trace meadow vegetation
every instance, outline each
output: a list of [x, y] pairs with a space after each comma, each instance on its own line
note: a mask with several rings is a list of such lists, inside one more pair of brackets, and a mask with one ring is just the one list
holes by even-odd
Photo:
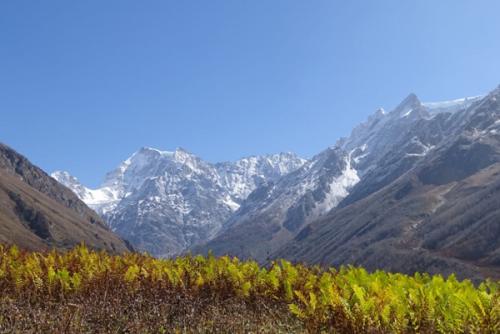
[[270, 267], [261, 267], [255, 262], [226, 257], [185, 256], [166, 260], [133, 253], [117, 256], [91, 251], [82, 245], [68, 252], [23, 252], [16, 247], [0, 246], [0, 333], [305, 333], [500, 333], [500, 299], [499, 282], [486, 281], [476, 286], [469, 281], [458, 281], [453, 276], [445, 278], [423, 274], [407, 275], [378, 271], [371, 273], [359, 267], [325, 268], [295, 265], [283, 260], [274, 262]]

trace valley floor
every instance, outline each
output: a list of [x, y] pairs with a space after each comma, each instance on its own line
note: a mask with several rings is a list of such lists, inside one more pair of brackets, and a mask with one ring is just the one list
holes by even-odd
[[441, 276], [391, 274], [380, 271], [369, 273], [361, 268], [350, 267], [328, 270], [280, 261], [266, 268], [260, 267], [254, 262], [244, 262], [228, 257], [182, 257], [172, 260], [161, 260], [138, 254], [115, 256], [90, 251], [82, 246], [68, 252], [26, 252], [0, 245], [0, 333], [500, 333], [500, 295], [498, 282], [487, 281], [476, 287], [468, 281], [458, 281], [453, 277], [444, 280]]

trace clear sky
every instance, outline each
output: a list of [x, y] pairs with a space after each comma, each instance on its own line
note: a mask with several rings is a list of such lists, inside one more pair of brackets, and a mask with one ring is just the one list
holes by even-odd
[[377, 1], [329, 0], [322, 1], [264, 0], [157, 1], [95, 0], [76, 1], [6, 0], [0, 2], [0, 141], [10, 145], [49, 172], [55, 169], [67, 170], [88, 185], [96, 186], [105, 174], [143, 145], [171, 151], [180, 146], [210, 161], [233, 160], [243, 156], [291, 150], [309, 158], [333, 143], [380, 106], [390, 109], [412, 91], [424, 101], [443, 100], [485, 93], [500, 84], [500, 1], [462, 0]]

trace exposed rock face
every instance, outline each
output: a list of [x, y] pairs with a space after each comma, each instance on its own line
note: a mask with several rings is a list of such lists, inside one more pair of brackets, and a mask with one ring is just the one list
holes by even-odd
[[135, 153], [115, 170], [107, 174], [105, 181], [99, 189], [91, 190], [81, 185], [74, 177], [64, 172], [56, 172], [52, 174], [58, 181], [72, 189], [83, 200], [103, 216], [113, 230], [130, 241], [135, 247], [160, 257], [168, 257], [178, 254], [199, 243], [210, 240], [222, 227], [227, 220], [253, 190], [265, 183], [276, 179], [302, 166], [306, 161], [290, 153], [245, 158], [234, 162], [211, 164], [182, 149], [170, 152], [145, 147]]
[[24, 248], [35, 250], [49, 249], [53, 247], [62, 249], [72, 247], [82, 242], [92, 248], [106, 250], [115, 253], [121, 253], [132, 249], [128, 244], [109, 230], [103, 220], [91, 210], [71, 191], [57, 182], [39, 168], [33, 165], [24, 157], [5, 145], [0, 144], [0, 242], [19, 245]]
[[300, 230], [304, 226], [336, 206], [348, 193], [348, 189], [359, 181], [357, 173], [352, 166], [352, 157], [344, 151], [338, 148], [329, 148], [313, 158], [296, 171], [285, 176], [274, 182], [270, 182], [254, 191], [224, 226], [223, 230], [212, 240], [205, 245], [194, 249], [195, 252], [207, 252], [210, 248], [217, 256], [228, 253], [244, 258], [252, 258], [262, 261]]
[[414, 126], [407, 128], [401, 138], [419, 138], [423, 152], [408, 152], [404, 139], [389, 148], [382, 159], [366, 174], [339, 206], [329, 214], [306, 227], [291, 241], [272, 256], [313, 263], [336, 265], [348, 263], [362, 265], [370, 269], [382, 269], [407, 272], [423, 271], [447, 274], [455, 273], [462, 278], [500, 277], [500, 141], [500, 91], [498, 88], [487, 96], [468, 105], [462, 109], [431, 115], [417, 121]]
[[413, 167], [446, 138], [457, 131], [465, 109], [479, 101], [480, 97], [438, 103], [422, 104], [415, 94], [410, 94], [392, 111], [387, 113], [382, 109], [377, 110], [367, 121], [354, 128], [350, 136], [339, 140], [336, 145], [315, 156], [297, 171], [283, 177], [276, 182], [267, 184], [253, 192], [237, 212], [232, 216], [218, 235], [207, 244], [194, 250], [206, 253], [210, 248], [216, 255], [230, 254], [245, 258], [252, 258], [264, 262], [285, 243], [289, 242], [305, 227], [338, 206], [345, 206], [369, 195], [395, 180]]

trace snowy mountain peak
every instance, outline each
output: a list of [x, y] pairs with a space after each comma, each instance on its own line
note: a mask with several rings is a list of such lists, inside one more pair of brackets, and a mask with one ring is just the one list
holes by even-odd
[[369, 159], [364, 159], [366, 156], [379, 157], [400, 137], [405, 134], [403, 131], [416, 122], [425, 120], [429, 120], [439, 113], [453, 113], [459, 110], [467, 108], [477, 101], [481, 100], [483, 96], [476, 96], [447, 101], [422, 103], [416, 95], [411, 93], [395, 108], [391, 112], [387, 113], [379, 109], [364, 122], [355, 127], [348, 138], [340, 140], [337, 145], [348, 151], [358, 149], [354, 157], [355, 161], [364, 161], [364, 166], [359, 166], [363, 169], [367, 169], [371, 168], [372, 164]]
[[85, 187], [81, 184], [77, 178], [69, 174], [68, 172], [64, 171], [56, 171], [51, 174], [51, 177], [55, 179], [60, 183], [76, 192], [80, 193], [84, 193], [85, 189]]
[[422, 103], [414, 93], [410, 93], [391, 113], [393, 115], [400, 117], [407, 117], [411, 115], [414, 111], [416, 111], [422, 107]]
[[150, 147], [144, 146], [145, 147], [141, 147], [137, 153], [148, 154], [154, 154], [165, 155], [169, 156], [173, 154], [173, 152], [169, 151], [162, 151], [158, 149]]
[[90, 207], [101, 214], [110, 210], [114, 205], [118, 199], [119, 194], [116, 190], [110, 187], [103, 187], [95, 190], [87, 188], [80, 183], [77, 178], [64, 171], [55, 171], [50, 175], [60, 183], [70, 189], [82, 200]]
[[307, 161], [292, 153], [284, 153], [244, 158], [234, 162], [211, 164], [182, 148], [178, 148], [173, 151], [164, 151], [149, 147], [142, 147], [123, 162], [114, 170], [106, 174], [105, 180], [99, 189], [89, 189], [80, 184], [77, 179], [65, 172], [54, 172], [53, 177], [72, 190], [86, 203], [104, 217], [113, 230], [133, 242], [138, 249], [145, 250], [157, 256], [170, 256], [185, 250], [198, 242], [208, 240], [217, 232], [228, 217], [235, 211], [251, 192], [264, 183], [276, 180], [280, 177], [301, 167]]
[[178, 147], [174, 150], [177, 152], [183, 152], [183, 153], [192, 155], [192, 153], [186, 149], [182, 147]]
[[137, 161], [140, 159], [156, 159], [164, 157], [168, 158], [172, 157], [175, 153], [176, 152], [168, 151], [163, 151], [155, 148], [149, 147], [142, 147], [130, 157], [127, 161], [131, 161], [135, 160]]
[[177, 148], [174, 153], [173, 157], [177, 162], [184, 163], [193, 163], [198, 160], [202, 160], [193, 154], [182, 148]]
[[421, 103], [421, 102], [416, 94], [412, 92], [400, 103], [400, 106], [405, 105], [420, 105]]
[[75, 183], [79, 184], [79, 182], [76, 178], [71, 175], [66, 171], [54, 171], [51, 175], [52, 177], [62, 181], [64, 181], [70, 184], [72, 183], [74, 184]]

